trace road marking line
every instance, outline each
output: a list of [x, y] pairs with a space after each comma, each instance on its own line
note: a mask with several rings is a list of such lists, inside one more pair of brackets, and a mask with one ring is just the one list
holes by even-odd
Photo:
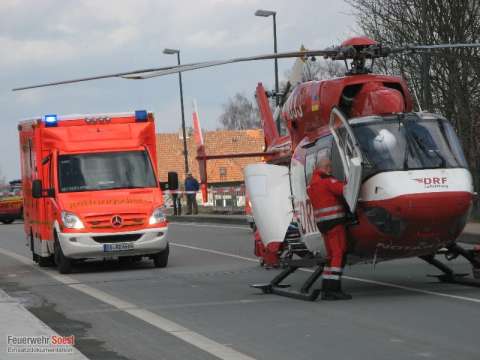
[[367, 283], [376, 284], [404, 290], [433, 295], [450, 298], [480, 303], [480, 299], [461, 296], [437, 292], [415, 288], [410, 287], [391, 283], [387, 283], [383, 282], [360, 278], [347, 276], [343, 276], [343, 278], [356, 281]]
[[[355, 277], [347, 276], [343, 276], [343, 278], [351, 280], [356, 281], [378, 285], [393, 288], [414, 292], [437, 296], [450, 298], [460, 300], [468, 301], [476, 303], [480, 303], [480, 299], [449, 294], [420, 289], [396, 284], [366, 279]], [[245, 257], [233, 254], [192, 246], [175, 243], [170, 242], [171, 245], [210, 253], [229, 257], [247, 261], [251, 262], [255, 262], [259, 263], [257, 259]], [[309, 269], [300, 269], [300, 271], [313, 272], [313, 270]]]
[[220, 251], [193, 246], [175, 243], [173, 242], [169, 242], [169, 244], [178, 247], [180, 247], [194, 250], [206, 252], [210, 253], [229, 257], [247, 261], [259, 263], [258, 259], [251, 258], [233, 254]]
[[181, 225], [188, 226], [205, 227], [222, 228], [233, 229], [231, 228], [238, 229], [239, 229], [251, 231], [250, 227], [246, 226], [248, 225], [242, 226], [234, 226], [226, 225], [206, 224], [202, 224], [186, 222], [169, 222], [169, 225]]
[[[80, 283], [71, 277], [54, 273], [55, 270], [50, 270], [34, 267], [35, 269], [60, 282], [76, 290], [84, 293], [96, 299], [112, 306], [156, 327], [157, 328], [221, 359], [228, 360], [255, 360], [252, 357], [237, 351], [232, 348], [216, 342], [204, 336], [152, 312], [138, 307], [134, 304], [128, 302], [88, 285]], [[26, 265], [33, 267], [32, 260], [22, 255], [0, 248], [0, 253], [15, 259]]]

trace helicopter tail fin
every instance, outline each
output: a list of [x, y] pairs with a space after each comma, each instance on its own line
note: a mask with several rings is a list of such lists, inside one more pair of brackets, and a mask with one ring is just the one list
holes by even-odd
[[[201, 185], [202, 199], [204, 203], [208, 201], [208, 195], [207, 188], [208, 184], [207, 173], [207, 161], [217, 159], [228, 159], [252, 157], [256, 157], [273, 156], [278, 154], [279, 150], [255, 152], [241, 153], [230, 153], [211, 155], [207, 155], [202, 132], [201, 130], [199, 116], [196, 101], [193, 104], [194, 109], [193, 114], [193, 134], [196, 147], [197, 156], [196, 156], [199, 166], [199, 170]], [[269, 138], [273, 141], [278, 135], [273, 120], [270, 109], [268, 108], [272, 129], [275, 131], [273, 137]], [[268, 106], [268, 98], [266, 105]]]
[[265, 144], [267, 148], [279, 138], [279, 134], [273, 116], [265, 89], [262, 83], [258, 83], [256, 90], [256, 99], [259, 109], [262, 126], [264, 132], [265, 140]]
[[200, 122], [198, 112], [196, 100], [194, 100], [193, 103], [193, 131], [194, 139], [196, 147], [198, 164], [199, 164], [199, 169], [201, 184], [202, 199], [204, 203], [208, 201], [207, 185], [208, 185], [206, 166], [207, 159], [206, 155], [205, 148], [202, 131], [200, 126]]

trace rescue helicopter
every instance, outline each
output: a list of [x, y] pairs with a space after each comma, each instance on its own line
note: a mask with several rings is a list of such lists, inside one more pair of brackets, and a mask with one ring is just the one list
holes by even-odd
[[[431, 53], [447, 48], [480, 47], [480, 44], [411, 45], [394, 47], [384, 46], [366, 37], [352, 37], [338, 46], [320, 50], [304, 50], [140, 70], [28, 86], [15, 89], [19, 90], [113, 77], [143, 79], [245, 61], [322, 56], [327, 59], [344, 61], [347, 66], [346, 76], [329, 80], [301, 82], [291, 85], [291, 91], [285, 93], [283, 106], [275, 111], [287, 126], [288, 136], [278, 135], [263, 85], [259, 84], [257, 94], [266, 143], [265, 153], [206, 155], [199, 125], [196, 130], [197, 150], [203, 184], [206, 184], [206, 161], [220, 157], [264, 156], [265, 162], [247, 166], [244, 172], [255, 221], [265, 247], [278, 251], [289, 251], [286, 266], [270, 283], [253, 285], [265, 292], [307, 300], [316, 300], [321, 290], [311, 288], [321, 275], [327, 259], [325, 245], [314, 221], [313, 211], [306, 189], [316, 163], [321, 158], [331, 158], [334, 177], [345, 180], [344, 197], [350, 211], [350, 222], [346, 225], [349, 246], [346, 264], [373, 263], [402, 258], [419, 257], [440, 270], [439, 281], [477, 286], [480, 275], [480, 250], [466, 250], [456, 242], [467, 222], [474, 194], [472, 179], [457, 135], [448, 120], [437, 114], [413, 111], [413, 100], [405, 80], [399, 77], [371, 73], [374, 60], [398, 54]], [[443, 253], [448, 261], [462, 255], [472, 264], [474, 279], [465, 279], [466, 274], [457, 274], [436, 257]], [[315, 271], [306, 279], [299, 290], [292, 289], [282, 281], [301, 267], [316, 267]], [[291, 222], [298, 224], [299, 238], [292, 242], [284, 239]]]

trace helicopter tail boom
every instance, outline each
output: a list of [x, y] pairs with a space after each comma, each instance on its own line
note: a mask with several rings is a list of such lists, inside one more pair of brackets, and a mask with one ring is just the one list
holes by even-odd
[[279, 137], [278, 131], [275, 125], [275, 123], [266, 92], [264, 87], [262, 83], [258, 83], [256, 90], [256, 99], [258, 106], [260, 115], [261, 123], [263, 128], [265, 139], [265, 144], [267, 148], [271, 146]]

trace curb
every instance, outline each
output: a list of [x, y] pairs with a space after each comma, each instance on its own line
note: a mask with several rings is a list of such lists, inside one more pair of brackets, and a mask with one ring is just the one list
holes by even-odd
[[168, 221], [174, 223], [207, 223], [220, 224], [241, 225], [245, 225], [247, 228], [248, 224], [245, 216], [216, 216], [194, 215], [186, 215], [178, 216], [170, 215], [166, 217]]
[[[243, 225], [248, 226], [247, 220], [245, 216], [237, 215], [219, 215], [215, 216], [211, 215], [186, 215], [178, 216], [171, 215], [167, 216], [167, 221], [174, 223], [203, 223], [222, 224], [239, 225]], [[480, 233], [472, 232], [463, 232], [458, 239], [459, 242], [471, 244], [480, 244]]]
[[471, 244], [480, 244], [480, 234], [473, 233], [467, 232], [463, 232], [458, 239], [459, 243], [460, 242]]

